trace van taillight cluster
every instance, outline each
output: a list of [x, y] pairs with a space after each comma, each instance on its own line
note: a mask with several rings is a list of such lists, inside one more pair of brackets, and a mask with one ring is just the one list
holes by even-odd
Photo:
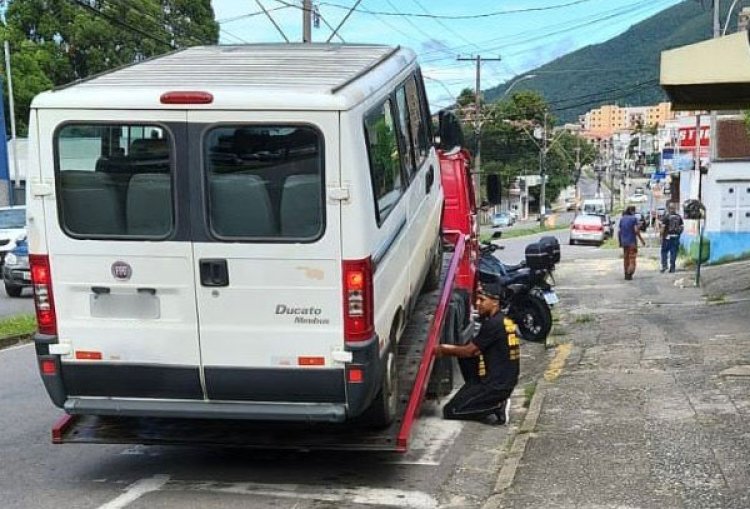
[[49, 257], [45, 255], [38, 255], [30, 254], [29, 258], [34, 295], [37, 322], [40, 333], [50, 335], [57, 335], [57, 330], [56, 317], [52, 290]]
[[347, 260], [343, 261], [344, 332], [346, 341], [363, 341], [371, 338], [374, 333], [372, 263], [370, 257], [360, 260]]

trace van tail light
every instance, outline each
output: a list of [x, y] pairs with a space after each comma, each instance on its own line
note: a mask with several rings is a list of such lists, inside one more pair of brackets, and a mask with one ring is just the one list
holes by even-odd
[[57, 335], [57, 330], [56, 315], [53, 297], [51, 275], [48, 255], [38, 255], [30, 254], [29, 257], [34, 295], [34, 299], [38, 329], [40, 333], [50, 335]]
[[360, 260], [343, 260], [343, 302], [344, 324], [344, 334], [346, 342], [356, 342], [370, 339], [374, 333], [373, 296], [373, 270], [371, 257]]

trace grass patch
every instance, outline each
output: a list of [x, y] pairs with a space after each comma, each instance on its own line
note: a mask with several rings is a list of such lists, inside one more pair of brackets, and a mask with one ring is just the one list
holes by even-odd
[[0, 320], [0, 338], [34, 333], [37, 328], [36, 320], [34, 314], [22, 314]]
[[602, 245], [600, 247], [603, 249], [619, 249], [620, 247], [618, 241], [613, 237], [609, 237], [611, 238], [606, 239]]
[[587, 314], [583, 314], [575, 317], [575, 323], [578, 324], [582, 324], [589, 323], [594, 321], [594, 319], [593, 315]]
[[706, 300], [708, 303], [712, 303], [716, 304], [725, 302], [726, 300], [726, 294], [722, 293], [717, 293], [719, 294], [711, 294], [706, 296]]
[[[548, 232], [568, 229], [570, 225], [561, 225], [553, 227], [542, 227], [538, 226], [525, 228], [514, 228], [503, 230], [501, 241], [514, 238], [533, 235]], [[480, 235], [480, 241], [485, 242], [491, 240], [492, 233], [484, 233]]]
[[536, 389], [536, 382], [532, 382], [524, 386], [524, 397], [523, 408], [529, 408], [532, 399], [535, 393]]

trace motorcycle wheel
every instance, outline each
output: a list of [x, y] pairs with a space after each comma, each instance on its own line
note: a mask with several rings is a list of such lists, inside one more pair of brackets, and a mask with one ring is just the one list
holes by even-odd
[[545, 341], [552, 327], [552, 317], [550, 309], [544, 301], [537, 297], [530, 295], [525, 295], [513, 304], [511, 315], [517, 325], [522, 338], [534, 342], [540, 342]]

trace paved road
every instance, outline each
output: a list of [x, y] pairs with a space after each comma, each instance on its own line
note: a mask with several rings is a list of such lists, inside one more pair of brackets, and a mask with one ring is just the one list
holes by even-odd
[[32, 294], [30, 289], [24, 290], [21, 297], [16, 298], [8, 297], [3, 288], [0, 288], [0, 318], [20, 314], [34, 314], [34, 308]]
[[0, 488], [2, 509], [91, 508], [154, 508], [202, 509], [208, 507], [269, 509], [283, 507], [300, 509], [363, 508], [381, 507], [414, 509], [439, 507], [478, 508], [494, 489], [509, 435], [519, 424], [524, 402], [523, 382], [537, 378], [548, 362], [544, 345], [528, 343], [522, 344], [522, 381], [514, 395], [510, 426], [491, 426], [474, 422], [443, 421], [439, 410], [446, 400], [427, 402], [412, 437], [410, 453], [403, 455], [391, 454], [257, 451], [191, 447], [156, 447], [105, 445], [51, 445], [49, 428], [63, 414], [49, 402], [37, 372], [33, 346], [27, 345], [0, 351]]

